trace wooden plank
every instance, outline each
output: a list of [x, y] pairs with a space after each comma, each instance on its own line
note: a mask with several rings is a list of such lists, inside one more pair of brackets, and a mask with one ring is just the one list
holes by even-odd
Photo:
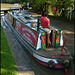
[[55, 47], [55, 30], [52, 30], [52, 46]]

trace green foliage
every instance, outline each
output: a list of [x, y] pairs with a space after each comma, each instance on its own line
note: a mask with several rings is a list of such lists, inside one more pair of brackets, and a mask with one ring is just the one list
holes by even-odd
[[23, 7], [27, 7], [27, 2], [23, 2]]
[[45, 0], [44, 1], [40, 0], [36, 0], [33, 5], [33, 10], [38, 11], [43, 11], [45, 3]]
[[[48, 9], [50, 5], [49, 6], [50, 3], [46, 1], [48, 0], [28, 0], [31, 5], [33, 9], [33, 10], [38, 11], [40, 12], [45, 11], [45, 8], [46, 6], [46, 10], [48, 13]], [[46, 4], [45, 5], [45, 3], [46, 3]]]
[[[53, 13], [53, 6], [56, 6], [57, 10], [57, 15], [58, 15], [62, 16], [60, 15], [65, 14], [66, 15], [68, 11], [69, 6], [70, 7], [74, 8], [74, 0], [1, 0], [4, 1], [13, 1], [11, 2], [15, 1], [13, 2], [23, 3], [23, 6], [26, 7], [28, 2], [29, 2], [30, 6], [32, 6], [32, 9], [36, 11], [41, 13], [41, 12], [46, 10], [46, 12], [51, 12], [52, 11]], [[64, 9], [64, 13], [63, 11]], [[46, 3], [46, 4], [45, 5], [45, 3]]]
[[1, 0], [2, 3], [21, 3], [23, 1], [21, 0]]
[[72, 0], [51, 0], [51, 6], [50, 4], [52, 13], [53, 11], [53, 6], [56, 6], [57, 10], [57, 13], [56, 14], [61, 16], [66, 17], [67, 13], [69, 9], [69, 7], [75, 8], [74, 7], [74, 1]]
[[[46, 11], [49, 12], [50, 7], [52, 12], [53, 12], [53, 6], [56, 6], [58, 12], [56, 13], [59, 14], [60, 12], [60, 16], [63, 12], [61, 14], [61, 12], [64, 8], [66, 14], [67, 12], [68, 7], [73, 7], [74, 3], [73, 2], [75, 1], [71, 0], [27, 0], [27, 2], [29, 2], [32, 6], [33, 10], [41, 12], [44, 10], [45, 10], [45, 6], [46, 7]], [[45, 4], [46, 2], [46, 5]]]
[[[68, 0], [64, 0], [62, 1], [58, 0], [56, 3], [57, 10], [58, 9], [63, 9], [61, 8], [68, 9], [66, 8], [71, 7], [73, 2], [70, 0], [66, 1]], [[64, 6], [64, 7], [63, 8], [63, 6]]]

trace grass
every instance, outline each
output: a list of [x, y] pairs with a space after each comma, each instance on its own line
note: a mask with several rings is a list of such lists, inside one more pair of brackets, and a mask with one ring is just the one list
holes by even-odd
[[1, 75], [17, 75], [18, 74], [15, 61], [13, 56], [10, 50], [10, 48], [7, 40], [2, 28], [1, 29]]
[[[6, 10], [12, 8], [17, 8], [15, 7], [14, 6], [14, 4], [2, 3], [1, 4], [1, 10]], [[16, 7], [18, 8], [22, 6], [19, 4], [19, 7]]]

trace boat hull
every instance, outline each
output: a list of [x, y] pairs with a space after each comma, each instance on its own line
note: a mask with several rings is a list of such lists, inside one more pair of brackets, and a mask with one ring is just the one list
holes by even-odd
[[[57, 69], [66, 68], [66, 66], [63, 65], [58, 63], [57, 59], [55, 58], [46, 57], [42, 56], [35, 51], [25, 40], [22, 36], [23, 35], [19, 34], [19, 32], [13, 27], [12, 26], [12, 25], [7, 18], [7, 14], [5, 17], [5, 25], [6, 23], [12, 33], [18, 41], [19, 41], [22, 46], [26, 48], [26, 49], [29, 53], [31, 57], [39, 63], [43, 65], [44, 66]], [[69, 64], [67, 67], [68, 67], [71, 65]], [[49, 61], [54, 61], [52, 62]]]

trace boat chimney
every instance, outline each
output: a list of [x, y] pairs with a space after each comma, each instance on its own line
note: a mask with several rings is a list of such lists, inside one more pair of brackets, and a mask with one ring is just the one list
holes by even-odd
[[38, 18], [37, 27], [37, 31], [39, 31], [39, 23], [40, 17], [38, 15], [37, 20]]

